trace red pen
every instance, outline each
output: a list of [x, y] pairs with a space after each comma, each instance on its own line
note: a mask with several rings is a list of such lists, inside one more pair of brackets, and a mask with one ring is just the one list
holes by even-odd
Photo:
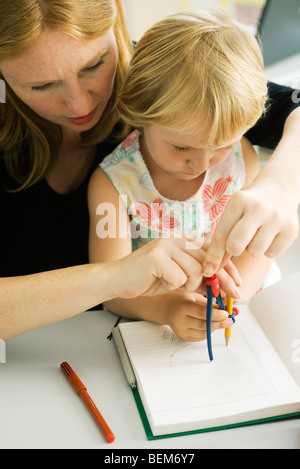
[[96, 406], [87, 392], [87, 389], [67, 362], [63, 362], [60, 366], [63, 372], [74, 389], [77, 394], [81, 397], [103, 434], [106, 440], [106, 441], [110, 443], [114, 441], [115, 437], [101, 414]]

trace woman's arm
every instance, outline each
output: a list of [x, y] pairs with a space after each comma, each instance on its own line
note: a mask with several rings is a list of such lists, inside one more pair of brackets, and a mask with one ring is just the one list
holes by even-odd
[[217, 271], [222, 262], [223, 257], [226, 252], [232, 256], [238, 256], [246, 249], [250, 255], [263, 254], [271, 258], [278, 257], [291, 245], [298, 235], [299, 227], [298, 213], [297, 212], [300, 200], [300, 110], [298, 106], [289, 116], [285, 124], [282, 139], [270, 159], [258, 174], [252, 183], [244, 190], [233, 196], [227, 205], [214, 235], [204, 263], [204, 272], [210, 275]]
[[[237, 268], [242, 279], [242, 283], [241, 290], [243, 299], [250, 299], [261, 287], [271, 267], [273, 260], [266, 257], [259, 252], [253, 252], [251, 257], [247, 251], [244, 251], [239, 257], [233, 257], [233, 262]], [[251, 143], [244, 137], [242, 140], [242, 148], [245, 165], [246, 176], [244, 189], [246, 189], [252, 182], [260, 171], [260, 167], [257, 155]], [[257, 233], [258, 238], [260, 236], [264, 237], [264, 232], [260, 233]]]
[[31, 275], [9, 278], [1, 278], [0, 283], [0, 339], [5, 340], [20, 334], [73, 316], [99, 304], [103, 298], [105, 285], [104, 284], [105, 274], [103, 265], [83, 265], [79, 266]]
[[90, 264], [20, 277], [0, 279], [0, 339], [5, 340], [25, 332], [71, 317], [99, 304], [117, 297], [127, 299], [142, 295], [150, 296], [155, 295], [163, 295], [168, 292], [179, 289], [183, 292], [193, 291], [198, 288], [202, 280], [202, 270], [201, 265], [198, 261], [200, 247], [195, 240], [193, 250], [189, 243], [187, 248], [186, 239], [177, 239], [167, 240], [159, 239], [150, 243], [136, 252], [117, 261], [100, 264]]

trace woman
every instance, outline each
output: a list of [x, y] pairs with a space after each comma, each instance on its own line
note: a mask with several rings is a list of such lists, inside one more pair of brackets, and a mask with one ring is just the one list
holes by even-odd
[[[131, 45], [126, 28], [120, 0], [63, 0], [56, 2], [49, 0], [0, 0], [0, 78], [6, 82], [6, 104], [0, 105], [0, 216], [3, 224], [0, 236], [0, 286], [0, 337], [4, 339], [50, 322], [71, 316], [99, 303], [99, 296], [93, 295], [83, 284], [82, 279], [94, 274], [93, 267], [88, 266], [88, 217], [86, 201], [87, 182], [94, 168], [129, 131], [118, 119], [113, 107], [131, 55]], [[297, 140], [299, 132], [292, 129], [292, 135], [287, 138], [287, 147]], [[284, 117], [295, 108], [287, 101]], [[281, 101], [288, 100], [289, 90], [283, 90]], [[280, 134], [284, 121], [277, 116]], [[296, 159], [291, 151], [288, 156], [292, 162]], [[296, 172], [290, 167], [291, 176]]]
[[[1, 0], [1, 18], [6, 18], [6, 22], [1, 21], [0, 36], [3, 40], [0, 53], [1, 73], [7, 84], [6, 105], [1, 107], [0, 149], [4, 151], [1, 160], [1, 184], [3, 191], [0, 201], [6, 208], [5, 218], [14, 217], [15, 222], [2, 231], [1, 245], [6, 247], [1, 255], [0, 272], [2, 276], [22, 275], [87, 262], [87, 218], [85, 195], [88, 178], [96, 163], [104, 157], [109, 149], [114, 147], [116, 138], [128, 134], [126, 126], [115, 127], [118, 119], [112, 108], [131, 54], [131, 45], [125, 28], [120, 4], [113, 1], [81, 1], [43, 2], [30, 0], [14, 2], [15, 10], [11, 9], [9, 3]], [[22, 245], [17, 239], [21, 231], [23, 241]], [[26, 16], [27, 22], [19, 21]]]

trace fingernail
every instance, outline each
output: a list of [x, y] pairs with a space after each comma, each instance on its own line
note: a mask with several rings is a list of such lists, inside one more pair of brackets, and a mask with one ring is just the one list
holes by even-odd
[[242, 286], [243, 285], [243, 281], [240, 275], [238, 273], [238, 286]]
[[230, 327], [234, 324], [233, 323], [232, 319], [229, 318], [229, 320], [228, 318], [224, 324], [225, 328]]
[[235, 287], [234, 290], [235, 294], [237, 298], [242, 298], [242, 294], [239, 288]]
[[214, 264], [208, 263], [206, 265], [205, 263], [204, 270], [203, 274], [208, 277], [210, 277], [214, 274], [215, 268]]
[[222, 310], [218, 310], [218, 314], [220, 321], [224, 321], [224, 320], [228, 319], [228, 314], [227, 312]]

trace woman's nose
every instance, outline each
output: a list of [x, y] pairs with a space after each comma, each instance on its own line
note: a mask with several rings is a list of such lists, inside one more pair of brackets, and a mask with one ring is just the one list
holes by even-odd
[[92, 110], [93, 105], [91, 97], [89, 92], [79, 86], [74, 86], [69, 89], [66, 93], [64, 97], [65, 104], [68, 110], [69, 114], [67, 117], [77, 118], [78, 117], [82, 117], [88, 115]]

